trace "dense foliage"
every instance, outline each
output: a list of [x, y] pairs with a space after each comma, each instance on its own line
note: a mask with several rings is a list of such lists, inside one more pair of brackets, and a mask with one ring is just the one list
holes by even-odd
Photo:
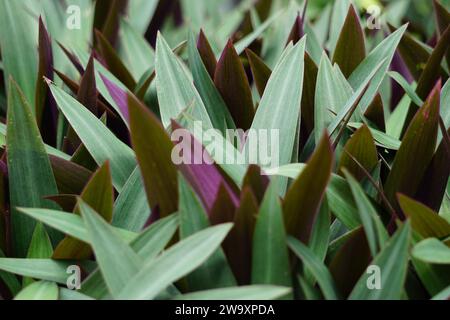
[[[396, 0], [315, 0], [0, 0], [0, 144], [0, 299], [450, 299], [450, 1]], [[269, 165], [257, 156], [251, 145], [271, 150]], [[276, 140], [253, 139], [250, 132], [267, 133]]]

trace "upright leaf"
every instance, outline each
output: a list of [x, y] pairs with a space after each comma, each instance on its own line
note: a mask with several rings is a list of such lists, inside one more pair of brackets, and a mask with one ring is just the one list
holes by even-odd
[[254, 115], [254, 108], [251, 90], [248, 79], [241, 61], [231, 40], [227, 44], [218, 62], [214, 78], [214, 82], [222, 96], [237, 127], [242, 129], [247, 130], [251, 127]]
[[215, 86], [213, 80], [208, 73], [207, 69], [196, 47], [194, 34], [191, 32], [189, 35], [188, 44], [189, 58], [189, 62], [193, 75], [195, 85], [198, 90], [200, 95], [204, 102], [206, 110], [211, 120], [213, 127], [221, 131], [224, 136], [226, 129], [231, 129], [235, 128], [234, 122], [222, 97]]
[[130, 90], [134, 90], [136, 83], [132, 76], [130, 72], [124, 64], [113, 47], [105, 37], [102, 33], [96, 30], [95, 35], [96, 35], [97, 43], [100, 49], [100, 52], [105, 62], [112, 74], [113, 74]]
[[[432, 159], [435, 149], [438, 129], [440, 96], [440, 84], [438, 84], [430, 95], [425, 104], [417, 113], [406, 132], [401, 146], [396, 155], [392, 168], [385, 185], [385, 191], [388, 198], [392, 203], [396, 203], [396, 193], [402, 193], [408, 196], [413, 196], [417, 191], [422, 178]], [[410, 160], [414, 157], [414, 161]]]
[[[235, 280], [222, 249], [218, 249], [207, 261], [194, 272], [187, 276], [187, 280], [190, 291], [195, 291], [226, 287], [232, 286], [236, 284]], [[179, 187], [180, 203], [179, 207], [180, 223], [180, 238], [184, 239], [196, 233], [209, 227], [208, 217], [204, 209], [199, 200], [184, 178], [179, 178]]]
[[286, 233], [284, 225], [281, 205], [275, 183], [272, 182], [267, 191], [262, 202], [256, 222], [253, 239], [252, 262], [252, 284], [269, 284], [287, 286], [291, 286], [290, 269]]
[[325, 133], [322, 139], [316, 150], [305, 168], [292, 185], [288, 191], [284, 200], [283, 206], [284, 220], [287, 233], [301, 240], [303, 243], [308, 244], [309, 242], [313, 226], [316, 220], [331, 174], [333, 163], [333, 152], [328, 135]]
[[358, 88], [367, 76], [369, 74], [373, 71], [375, 65], [382, 64], [374, 76], [374, 78], [360, 102], [358, 108], [364, 113], [375, 97], [382, 82], [385, 77], [395, 53], [395, 51], [407, 27], [406, 24], [390, 35], [377, 46], [363, 61], [350, 76], [349, 82], [354, 89]]
[[4, 71], [5, 83], [9, 85], [9, 77], [12, 76], [17, 82], [24, 93], [25, 99], [31, 106], [35, 106], [35, 90], [37, 77], [38, 63], [36, 51], [37, 37], [37, 25], [33, 22], [33, 18], [26, 11], [26, 1], [22, 0], [14, 1], [0, 0], [0, 46], [2, 49], [2, 60]]
[[[287, 50], [284, 56], [275, 68], [270, 78], [252, 124], [251, 129], [258, 130], [275, 130], [279, 133], [279, 137], [283, 137], [283, 143], [279, 145], [279, 151], [278, 164], [282, 165], [290, 163], [294, 152], [295, 140], [300, 118], [300, 105], [302, 96], [304, 65], [305, 37], [301, 41], [292, 48]], [[274, 144], [278, 144], [278, 141], [270, 141], [267, 145], [267, 149], [270, 151]], [[286, 182], [282, 180], [283, 188], [280, 188], [280, 192], [284, 193]]]
[[343, 26], [338, 40], [336, 46], [333, 57], [333, 63], [337, 63], [346, 78], [348, 78], [352, 73], [364, 59], [366, 55], [364, 33], [361, 26], [358, 15], [353, 5], [350, 5], [346, 19]]
[[322, 261], [320, 261], [308, 247], [301, 242], [294, 238], [289, 237], [288, 242], [290, 248], [302, 261], [307, 269], [313, 274], [317, 281], [324, 295], [327, 300], [337, 300], [339, 297], [334, 281], [329, 271]]
[[142, 174], [149, 204], [152, 209], [158, 206], [162, 217], [169, 215], [177, 210], [178, 191], [177, 184], [177, 173], [171, 157], [173, 146], [172, 142], [157, 118], [135, 98], [129, 94], [128, 99], [128, 105], [130, 113], [130, 119], [131, 139]]
[[114, 136], [114, 134], [94, 115], [68, 94], [51, 83], [49, 85], [53, 95], [59, 107], [79, 137], [98, 165], [102, 165], [108, 160], [111, 166], [111, 172], [115, 188], [120, 192], [136, 166], [136, 161], [133, 151], [126, 145]]
[[330, 263], [329, 268], [337, 287], [344, 297], [348, 297], [352, 290], [363, 273], [366, 271], [371, 259], [371, 255], [365, 232], [364, 232], [363, 228], [359, 228], [350, 234], [348, 238], [335, 254]]
[[156, 55], [156, 72], [157, 90], [161, 116], [164, 127], [169, 127], [171, 119], [177, 119], [179, 115], [189, 107], [195, 119], [201, 121], [206, 128], [212, 128], [211, 121], [200, 96], [178, 58], [174, 54], [160, 33], [157, 40]]
[[215, 55], [207, 38], [202, 29], [200, 31], [197, 43], [197, 48], [204, 65], [206, 68], [212, 80], [214, 76], [217, 64], [217, 59], [216, 61]]
[[143, 180], [143, 177], [138, 166], [133, 172], [124, 186], [122, 191], [117, 198], [115, 202], [112, 224], [117, 227], [136, 232], [142, 229], [142, 228], [148, 220], [151, 214], [151, 210], [148, 203]]
[[[35, 226], [35, 222], [29, 218], [18, 214], [15, 208], [19, 206], [49, 208], [56, 208], [52, 202], [43, 198], [46, 196], [53, 195], [58, 193], [55, 181], [47, 154], [29, 105], [15, 81], [10, 79], [9, 83], [7, 142], [10, 200], [12, 210], [11, 215], [13, 247], [15, 254], [19, 257], [24, 257], [28, 249]], [[57, 241], [57, 234], [51, 233], [52, 240]]]
[[44, 141], [56, 147], [56, 141], [57, 111], [54, 99], [49, 92], [48, 87], [44, 81], [44, 77], [53, 80], [53, 61], [52, 44], [51, 39], [45, 27], [41, 17], [39, 19], [39, 41], [38, 45], [39, 53], [39, 64], [35, 93], [35, 112], [38, 126], [39, 126]]
[[411, 235], [411, 227], [408, 222], [400, 228], [382, 251], [373, 261], [370, 265], [378, 266], [381, 273], [381, 290], [369, 290], [367, 284], [372, 273], [364, 273], [356, 285], [349, 298], [351, 300], [401, 300], [404, 287], [408, 264], [408, 253]]
[[365, 231], [367, 240], [371, 251], [372, 257], [375, 257], [380, 250], [384, 247], [388, 238], [388, 234], [384, 226], [378, 213], [371, 203], [368, 197], [360, 185], [348, 172], [344, 170], [344, 173], [349, 184], [358, 209], [361, 221]]
[[[344, 152], [342, 153], [339, 165], [339, 169], [345, 168], [356, 178], [360, 181], [366, 177], [360, 165], [368, 172], [370, 172], [374, 169], [378, 162], [378, 155], [375, 143], [371, 133], [368, 127], [364, 125], [354, 133], [354, 135], [349, 139], [344, 148]], [[358, 161], [358, 164], [354, 161]]]
[[257, 56], [254, 52], [249, 49], [245, 50], [252, 72], [255, 84], [258, 90], [260, 96], [263, 97], [265, 89], [272, 73], [272, 71], [264, 62], [261, 58]]

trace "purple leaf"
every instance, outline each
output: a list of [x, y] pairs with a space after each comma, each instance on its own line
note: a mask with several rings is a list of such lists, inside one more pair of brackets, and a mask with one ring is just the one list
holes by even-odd
[[229, 193], [232, 201], [235, 206], [239, 206], [239, 199], [233, 191], [230, 185], [222, 175], [218, 169], [213, 163], [213, 161], [207, 152], [204, 146], [199, 143], [188, 130], [184, 129], [174, 121], [172, 121], [172, 130], [182, 130], [180, 135], [182, 136], [181, 141], [174, 141], [175, 144], [184, 151], [188, 150], [189, 154], [183, 154], [183, 163], [178, 166], [180, 170], [199, 196], [209, 214], [216, 199], [221, 184], [223, 184], [225, 188]]

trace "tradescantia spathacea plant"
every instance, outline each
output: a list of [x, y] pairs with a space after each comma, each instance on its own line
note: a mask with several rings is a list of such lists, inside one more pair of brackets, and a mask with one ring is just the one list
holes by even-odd
[[96, 0], [0, 0], [0, 141], [0, 299], [225, 299], [332, 299], [450, 299], [450, 1], [440, 0], [351, 1], [255, 0]]

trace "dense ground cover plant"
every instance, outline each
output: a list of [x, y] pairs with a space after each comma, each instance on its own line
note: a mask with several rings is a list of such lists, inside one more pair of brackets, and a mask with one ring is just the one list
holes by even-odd
[[[0, 0], [0, 142], [0, 299], [448, 299], [450, 295], [450, 81], [450, 1], [397, 0], [393, 1], [181, 0]], [[270, 151], [268, 162], [256, 156], [261, 149]], [[240, 129], [232, 140], [228, 134]], [[264, 132], [274, 139], [262, 139]]]

